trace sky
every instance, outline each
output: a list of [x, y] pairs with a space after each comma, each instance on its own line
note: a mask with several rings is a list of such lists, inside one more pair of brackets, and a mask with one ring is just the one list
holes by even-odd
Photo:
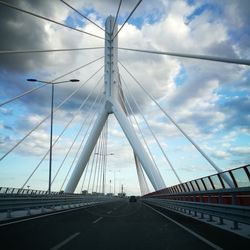
[[[250, 105], [249, 92], [250, 71], [248, 66], [165, 56], [119, 50], [119, 60], [191, 138], [195, 141], [220, 169], [225, 170], [250, 164]], [[250, 59], [250, 17], [248, 12], [250, 5], [249, 0], [175, 0], [144, 0], [118, 35], [118, 42], [120, 47], [170, 52], [198, 54], [233, 58]], [[131, 96], [135, 96], [141, 110], [179, 176], [182, 182], [216, 173], [211, 166], [147, 96], [129, 74], [119, 65], [119, 72], [129, 90], [123, 85], [124, 93], [134, 112], [134, 117], [129, 111], [131, 120], [142, 143], [143, 141], [133, 117], [138, 121], [166, 186], [178, 184], [177, 180], [145, 123]], [[95, 101], [103, 91], [103, 70], [104, 58], [97, 61], [86, 67], [60, 79], [65, 81], [74, 78], [79, 79], [80, 83], [64, 83], [55, 85], [55, 107], [95, 73], [94, 77], [56, 111], [54, 118], [54, 141], [71, 119], [74, 119], [61, 138], [54, 146], [52, 176], [56, 173], [75, 138], [75, 143], [52, 186], [53, 191], [59, 190], [80, 146], [92, 117], [96, 117], [102, 105]], [[41, 86], [41, 83], [27, 82], [26, 78], [34, 78], [45, 81], [50, 81], [94, 60], [104, 56], [104, 49], [64, 52], [0, 55], [0, 104], [33, 88]], [[59, 49], [93, 47], [104, 47], [104, 40], [81, 33], [0, 5], [0, 51]], [[49, 85], [0, 107], [0, 155], [4, 155], [33, 128], [50, 113], [50, 105], [51, 89]], [[0, 186], [21, 188], [49, 148], [50, 122], [48, 118], [19, 145], [0, 161]], [[140, 192], [133, 156], [133, 152], [119, 125], [111, 114], [108, 124], [107, 168], [106, 189], [113, 191], [115, 182], [116, 193], [123, 185], [125, 193], [138, 195]], [[84, 19], [60, 1], [8, 0], [12, 5], [102, 37], [105, 32]], [[104, 28], [106, 18], [110, 15], [116, 16], [119, 0], [67, 0], [73, 7]], [[48, 186], [48, 156], [25, 186], [33, 189], [46, 190]], [[123, 0], [118, 20], [119, 29], [137, 2], [136, 0]], [[91, 93], [83, 108], [78, 112], [81, 103]], [[83, 189], [86, 189], [89, 173], [87, 173]], [[81, 190], [82, 177], [77, 192]], [[76, 137], [82, 124], [83, 128]], [[147, 179], [151, 192], [152, 186]], [[100, 83], [94, 88], [99, 79]]]

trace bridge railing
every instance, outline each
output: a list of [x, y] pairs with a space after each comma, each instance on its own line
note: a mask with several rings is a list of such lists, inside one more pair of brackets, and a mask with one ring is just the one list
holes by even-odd
[[250, 187], [250, 165], [246, 165], [240, 167], [222, 172], [218, 174], [215, 174], [186, 182], [181, 184], [175, 185], [171, 187], [147, 194], [145, 197], [158, 195], [163, 194], [170, 194], [185, 193], [194, 192], [198, 191], [198, 192], [214, 190], [225, 189], [231, 189], [221, 176], [227, 176], [229, 180], [233, 183], [234, 187], [235, 188]]
[[[204, 215], [209, 216], [209, 221], [213, 221], [213, 217], [217, 217], [219, 219], [219, 223], [222, 224], [225, 219], [232, 221], [234, 229], [239, 229], [238, 223], [241, 223], [250, 225], [250, 178], [249, 171], [250, 165], [244, 166], [213, 175], [194, 180], [150, 193], [142, 197], [142, 200], [147, 203], [167, 209], [174, 210], [189, 215], [197, 217], [199, 213], [200, 219], [204, 219]], [[235, 187], [230, 189], [221, 177], [223, 174], [228, 176], [233, 182]]]
[[[16, 188], [4, 187], [0, 187], [0, 195], [5, 194], [22, 195], [28, 194], [29, 195], [47, 195], [48, 193], [48, 191], [38, 190], [28, 189]], [[55, 195], [60, 194], [60, 192], [51, 192], [51, 195]]]

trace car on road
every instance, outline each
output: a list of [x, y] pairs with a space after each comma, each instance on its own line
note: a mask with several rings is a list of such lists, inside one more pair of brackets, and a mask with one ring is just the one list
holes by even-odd
[[136, 200], [137, 200], [135, 196], [130, 196], [129, 201], [130, 202], [136, 202]]

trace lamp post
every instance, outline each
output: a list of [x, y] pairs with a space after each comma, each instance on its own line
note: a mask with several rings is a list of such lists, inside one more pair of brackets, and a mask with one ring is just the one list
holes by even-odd
[[54, 82], [50, 82], [41, 80], [33, 79], [27, 79], [27, 81], [32, 82], [37, 82], [51, 84], [51, 111], [50, 128], [50, 143], [49, 160], [49, 179], [48, 192], [50, 195], [51, 191], [51, 182], [52, 164], [52, 146], [53, 128], [53, 115], [54, 97], [54, 85], [57, 84], [69, 82], [79, 82], [79, 80], [77, 79], [72, 79], [64, 81]]
[[[114, 170], [114, 196], [115, 194], [116, 188], [115, 190], [116, 184], [116, 172], [120, 172], [120, 170], [115, 170], [114, 168], [113, 172]], [[118, 191], [119, 193], [119, 190]]]

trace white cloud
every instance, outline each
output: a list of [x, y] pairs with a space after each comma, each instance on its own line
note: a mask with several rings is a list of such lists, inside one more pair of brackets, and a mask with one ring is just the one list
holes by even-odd
[[[239, 109], [222, 109], [223, 101], [234, 101], [228, 104], [240, 103], [242, 98], [235, 99], [227, 96], [227, 92], [237, 87], [236, 81], [243, 78], [241, 89], [247, 90], [248, 77], [249, 71], [246, 67], [162, 56], [132, 52], [119, 51], [120, 60], [143, 85], [161, 104], [189, 135], [202, 142], [207, 141], [211, 143], [217, 139], [224, 148], [220, 150], [216, 147], [203, 145], [206, 150], [213, 153], [212, 157], [229, 160], [230, 155], [246, 155], [249, 151], [248, 147], [231, 146], [241, 133], [249, 135], [248, 128], [240, 123], [240, 119], [235, 119], [233, 124], [228, 121], [232, 118], [233, 111], [244, 110], [245, 105], [238, 105]], [[158, 1], [144, 1], [135, 13], [135, 17], [145, 17], [144, 23], [139, 27], [131, 23], [125, 25], [123, 29], [119, 34], [119, 46], [144, 49], [227, 56], [244, 55], [244, 51], [249, 51], [247, 39], [240, 36], [236, 42], [231, 36], [231, 31], [245, 29], [248, 18], [246, 12], [247, 1], [237, 2], [213, 1], [224, 8], [220, 18], [214, 18], [214, 11], [207, 10], [189, 20], [188, 18], [201, 3], [189, 5], [184, 1]], [[22, 14], [22, 18], [18, 15], [16, 20], [9, 23], [7, 36], [2, 40], [3, 48], [14, 49], [23, 49], [40, 48], [71, 48], [103, 46], [102, 40], [75, 32]], [[50, 80], [81, 65], [95, 59], [103, 54], [103, 50], [91, 51], [56, 53], [18, 57], [13, 65], [13, 60], [6, 61], [4, 68], [16, 72], [26, 72], [22, 76], [23, 80], [32, 76], [46, 80]], [[170, 124], [164, 116], [143, 93], [120, 66], [120, 71], [130, 90], [135, 96], [154, 131], [164, 144], [167, 139], [180, 138], [180, 132]], [[78, 23], [79, 17], [66, 6], [61, 3], [48, 1], [39, 2], [39, 7], [31, 1], [22, 1], [21, 6], [60, 21], [65, 21], [70, 14], [78, 28], [97, 35], [103, 36], [103, 32], [90, 23], [84, 21], [82, 26]], [[49, 113], [50, 103], [46, 100], [50, 94], [50, 88], [46, 91], [40, 92], [20, 102], [31, 113], [20, 115], [17, 128], [22, 132], [26, 131], [40, 121], [44, 115]], [[115, 14], [118, 6], [118, 1], [86, 1], [72, 1], [72, 6], [76, 7], [83, 11], [85, 7], [96, 9], [90, 15], [91, 19], [101, 25], [109, 13]], [[133, 159], [132, 151], [126, 140], [122, 140], [123, 133], [117, 124], [110, 124], [110, 150], [116, 154], [124, 156], [123, 165], [131, 166]], [[19, 151], [31, 152], [35, 155], [41, 155], [48, 143], [49, 134], [48, 121], [40, 130], [35, 132]], [[92, 88], [94, 83], [101, 75], [103, 70], [94, 81], [89, 83], [76, 95], [71, 103], [64, 106], [56, 116], [55, 124], [60, 127], [72, 116], [72, 112], [81, 102]], [[69, 78], [87, 79], [99, 67], [104, 63], [102, 59], [100, 62], [73, 74]], [[66, 84], [56, 88], [56, 102], [61, 101], [76, 88], [75, 85]], [[21, 92], [27, 85], [18, 77], [14, 80], [4, 81], [6, 90], [10, 82]], [[65, 137], [57, 148], [58, 155], [63, 155], [70, 144], [69, 138]], [[137, 2], [135, 1], [123, 1], [122, 13], [123, 19]], [[224, 135], [228, 125], [237, 127], [237, 129]], [[15, 47], [17, 43], [7, 43], [9, 38], [13, 41], [20, 40], [19, 48]], [[175, 79], [184, 72], [183, 82], [179, 83]], [[7, 139], [15, 142], [14, 136], [7, 137], [1, 136], [1, 141]], [[29, 34], [20, 33], [24, 25]], [[6, 116], [9, 111], [1, 108], [2, 114]], [[113, 165], [118, 164], [121, 159], [113, 159]], [[4, 91], [12, 98], [12, 93], [9, 89]], [[152, 137], [148, 137], [149, 144], [154, 145]], [[77, 123], [81, 121], [83, 114], [76, 118]], [[169, 149], [174, 146], [168, 143]], [[30, 30], [36, 30], [31, 35]], [[196, 170], [195, 163], [193, 169]]]

